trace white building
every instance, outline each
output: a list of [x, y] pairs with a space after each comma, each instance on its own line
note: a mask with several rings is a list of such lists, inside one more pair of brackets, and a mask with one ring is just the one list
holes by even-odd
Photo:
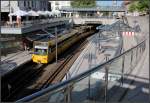
[[51, 2], [51, 7], [52, 11], [58, 10], [62, 8], [63, 6], [67, 6], [70, 7], [71, 5], [71, 1], [48, 1]]
[[1, 1], [1, 11], [2, 15], [1, 13], [2, 20], [6, 19], [4, 20], [8, 19], [7, 17], [10, 12], [12, 13], [20, 9], [21, 10], [27, 11], [32, 10], [38, 11], [39, 10], [43, 11], [46, 10], [50, 10], [50, 6], [49, 8], [50, 5], [48, 1], [46, 0], [24, 0], [16, 1], [8, 0], [10, 1], [6, 0], [8, 1]]
[[18, 9], [27, 11], [31, 9], [34, 10], [38, 11], [36, 10], [48, 10], [48, 3], [50, 3], [46, 0], [32, 0], [26, 1], [28, 0], [20, 1], [13, 1], [9, 0], [11, 1], [1, 1], [1, 12], [14, 12], [18, 10]]

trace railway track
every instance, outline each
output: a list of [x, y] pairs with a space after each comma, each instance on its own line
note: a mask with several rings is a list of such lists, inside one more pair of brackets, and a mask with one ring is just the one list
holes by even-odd
[[[41, 82], [35, 83], [37, 82], [32, 80], [40, 77], [38, 76], [47, 65], [41, 65], [33, 64], [30, 66], [24, 67], [27, 69], [23, 69], [20, 74], [17, 74], [17, 77], [15, 77], [9, 81], [12, 85], [13, 83], [13, 88], [10, 92], [4, 99], [4, 101], [14, 101], [25, 96], [35, 92], [44, 88], [45, 88], [50, 85], [61, 81], [66, 74], [73, 63], [81, 52], [82, 47], [85, 46], [88, 41], [86, 39], [79, 41], [80, 46], [75, 50], [74, 49], [69, 55], [64, 58], [59, 60], [59, 65], [55, 64], [58, 66], [51, 69], [51, 70], [45, 77]], [[26, 91], [27, 86], [25, 85], [30, 84], [31, 81], [33, 81], [35, 86], [34, 85], [33, 89], [24, 94], [24, 91]], [[16, 96], [20, 96], [19, 98]], [[51, 65], [50, 63], [49, 65]], [[21, 97], [20, 95], [21, 93]]]
[[77, 58], [81, 52], [82, 51], [81, 48], [86, 45], [88, 41], [87, 40], [83, 42], [77, 50], [76, 50], [68, 56], [66, 58], [63, 63], [59, 66], [58, 67], [54, 73], [52, 73], [54, 74], [50, 76], [48, 80], [47, 78], [47, 80], [43, 85], [41, 88], [42, 89], [47, 87], [52, 84], [54, 84], [60, 82], [67, 73], [74, 62]]
[[16, 93], [20, 91], [24, 86], [32, 80], [31, 78], [33, 78], [42, 71], [42, 68], [45, 67], [41, 64], [34, 64], [30, 66], [25, 67], [27, 68], [26, 71], [24, 70], [26, 72], [20, 73], [20, 75], [15, 77], [15, 79], [12, 78], [11, 80], [14, 82], [11, 82], [12, 86], [10, 91], [9, 91], [8, 95], [4, 97], [4, 101], [10, 100], [14, 100], [13, 99]]

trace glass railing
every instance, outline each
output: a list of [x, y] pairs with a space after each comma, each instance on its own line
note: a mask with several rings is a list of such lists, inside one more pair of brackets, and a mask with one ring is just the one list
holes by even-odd
[[95, 67], [91, 69], [72, 78], [70, 78], [66, 73], [66, 76], [67, 80], [62, 82], [55, 85], [50, 86], [44, 89], [29, 96], [23, 98], [15, 102], [41, 102], [59, 103], [65, 102], [69, 103], [74, 102], [82, 102], [93, 101], [97, 102], [97, 101], [101, 102], [101, 101], [105, 102], [109, 101], [111, 96], [115, 95], [114, 91], [118, 90], [117, 89], [122, 87], [125, 81], [125, 77], [126, 77], [130, 74], [133, 69], [141, 59], [145, 50], [146, 44], [146, 39], [134, 47], [124, 52], [120, 55], [113, 58], [109, 60], [109, 55], [105, 54], [106, 58], [106, 62]]

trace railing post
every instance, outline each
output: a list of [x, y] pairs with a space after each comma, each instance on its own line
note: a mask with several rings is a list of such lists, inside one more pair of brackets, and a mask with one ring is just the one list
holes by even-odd
[[[70, 103], [71, 101], [71, 85], [69, 85], [68, 88], [68, 98], [67, 103]], [[70, 76], [69, 72], [67, 73], [69, 78], [70, 78]]]
[[138, 61], [138, 46], [136, 49], [136, 65]]
[[133, 56], [133, 50], [131, 50], [131, 60], [130, 65], [132, 69], [133, 64], [132, 66]]
[[108, 98], [107, 95], [108, 83], [108, 67], [106, 65], [105, 70], [105, 103], [107, 103]]
[[[66, 87], [65, 90], [65, 103], [70, 103], [71, 101], [71, 85], [70, 85]], [[66, 79], [67, 81], [70, 76], [68, 72], [66, 75]]]
[[[88, 83], [88, 99], [92, 98], [90, 97], [91, 93], [90, 88], [91, 88], [90, 83], [90, 76], [89, 74]], [[92, 56], [92, 54], [90, 52], [89, 54], [88, 62], [89, 66], [89, 70], [91, 68]]]
[[[108, 65], [106, 65], [105, 70], [105, 103], [107, 103], [108, 99], [107, 91], [108, 89]], [[106, 63], [108, 61], [109, 59], [110, 54], [105, 54]]]
[[124, 65], [125, 59], [125, 55], [123, 55], [122, 68], [122, 76], [121, 81], [121, 85], [123, 85], [124, 75]]

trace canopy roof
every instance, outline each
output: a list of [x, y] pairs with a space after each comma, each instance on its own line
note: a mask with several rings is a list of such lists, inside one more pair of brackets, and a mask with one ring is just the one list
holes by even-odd
[[46, 11], [40, 11], [40, 10], [36, 12], [40, 15], [46, 15], [48, 14], [44, 12]]
[[125, 12], [125, 8], [121, 6], [100, 6], [88, 8], [74, 8], [65, 6], [61, 8], [60, 11], [74, 12], [81, 11], [88, 11], [86, 12], [91, 11], [112, 11], [121, 12]]
[[46, 14], [50, 16], [54, 14], [53, 13], [49, 11], [45, 11], [45, 15]]
[[8, 16], [37, 16], [42, 15], [46, 16], [47, 15], [51, 16], [52, 15], [56, 15], [60, 14], [60, 11], [56, 10], [51, 12], [49, 11], [36, 11], [38, 12], [31, 10], [27, 12], [22, 10], [19, 10], [13, 13], [9, 13]]
[[29, 12], [28, 10], [28, 15], [31, 16], [38, 16], [40, 15], [36, 12], [32, 10], [30, 10]]

